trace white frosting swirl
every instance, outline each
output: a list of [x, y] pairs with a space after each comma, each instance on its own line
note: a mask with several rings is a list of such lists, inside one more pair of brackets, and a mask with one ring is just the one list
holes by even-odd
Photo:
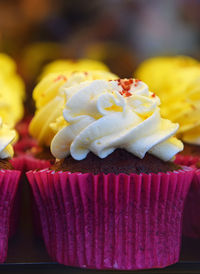
[[14, 152], [13, 148], [11, 143], [13, 142], [16, 136], [16, 134], [15, 130], [10, 129], [7, 125], [3, 124], [2, 119], [0, 116], [0, 159], [12, 158], [11, 157], [13, 156]]
[[131, 79], [129, 80], [126, 79], [117, 81], [96, 80], [94, 81], [87, 81], [65, 89], [65, 93], [67, 100], [65, 108], [63, 112], [64, 119], [68, 122], [68, 126], [61, 129], [52, 140], [51, 147], [52, 154], [59, 159], [64, 158], [70, 154], [75, 160], [81, 160], [85, 158], [90, 151], [97, 155], [101, 158], [105, 158], [117, 148], [122, 148], [130, 152], [139, 158], [143, 158], [147, 152], [152, 154], [165, 161], [170, 160], [175, 154], [183, 149], [183, 144], [173, 136], [178, 129], [178, 125], [166, 119], [161, 119], [159, 106], [160, 102], [159, 98], [149, 91], [147, 85], [140, 81]]

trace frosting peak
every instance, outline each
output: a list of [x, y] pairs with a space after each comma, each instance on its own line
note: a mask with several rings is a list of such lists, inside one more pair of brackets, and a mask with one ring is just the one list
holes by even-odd
[[140, 81], [135, 79], [121, 79], [109, 81], [105, 80], [86, 81], [71, 87], [65, 88], [64, 92], [67, 99], [63, 115], [67, 125], [58, 132], [52, 141], [51, 146], [51, 150], [54, 156], [59, 159], [64, 158], [70, 154], [74, 159], [79, 160], [85, 159], [90, 150], [101, 158], [105, 158], [117, 148], [123, 148], [141, 159], [148, 152], [166, 161], [171, 159], [175, 154], [183, 149], [182, 143], [173, 136], [178, 128], [178, 124], [173, 124], [171, 121], [161, 118], [159, 106], [160, 102], [159, 98], [153, 93], [149, 91], [147, 85]]

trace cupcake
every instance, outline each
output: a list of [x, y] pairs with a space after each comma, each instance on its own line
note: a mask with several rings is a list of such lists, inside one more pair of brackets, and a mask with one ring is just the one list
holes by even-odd
[[132, 79], [104, 80], [85, 81], [63, 89], [67, 101], [62, 115], [67, 124], [57, 132], [51, 143], [51, 150], [57, 161], [50, 169], [26, 172], [38, 208], [44, 241], [48, 252], [52, 259], [65, 265], [88, 268], [133, 270], [137, 269], [160, 268], [174, 263], [179, 260], [182, 214], [184, 201], [188, 191], [193, 175], [193, 169], [177, 165], [172, 162], [174, 155], [183, 149], [183, 144], [174, 137], [179, 125], [160, 117], [159, 98], [149, 91], [147, 85], [138, 80]]
[[65, 102], [65, 97], [63, 92], [63, 88], [76, 85], [82, 82], [97, 79], [115, 79], [118, 77], [110, 72], [98, 71], [92, 71], [90, 72], [77, 72], [69, 74], [69, 72], [63, 73], [55, 73], [47, 75], [35, 88], [33, 92], [33, 97], [35, 101], [36, 105], [36, 112], [30, 124], [29, 129], [30, 135], [38, 142], [38, 146], [34, 147], [26, 158], [26, 169], [29, 170], [39, 168], [49, 167], [54, 160], [50, 151], [49, 147], [52, 139], [58, 130], [67, 125], [66, 121], [62, 118], [62, 112], [64, 108]]
[[[184, 143], [184, 149], [176, 158], [176, 163], [184, 165], [193, 166], [197, 168], [196, 174], [193, 181], [185, 206], [183, 226], [183, 235], [191, 237], [200, 237], [200, 220], [198, 216], [200, 208], [199, 202], [200, 196], [200, 187], [199, 172], [198, 170], [200, 166], [200, 124], [199, 120], [200, 112], [200, 99], [199, 95], [200, 71], [200, 63], [193, 64], [193, 60], [189, 59], [190, 61], [183, 66], [175, 67], [173, 65], [177, 57], [171, 57], [172, 63], [167, 65], [168, 66], [167, 73], [168, 71], [167, 77], [163, 77], [162, 79], [157, 79], [158, 89], [156, 92], [160, 97], [163, 103], [161, 107], [162, 113], [163, 115], [174, 122], [178, 122], [180, 126], [177, 135]], [[148, 66], [145, 67], [145, 62], [137, 72], [145, 77]], [[156, 66], [152, 65], [152, 72], [154, 67], [155, 75], [160, 75], [160, 69]], [[167, 67], [163, 61], [163, 68]], [[161, 72], [164, 73], [165, 69]], [[156, 62], [155, 58], [154, 62]]]
[[3, 123], [0, 117], [0, 194], [1, 192], [0, 199], [0, 261], [1, 263], [6, 260], [8, 244], [8, 238], [14, 234], [16, 227], [18, 219], [19, 207], [19, 196], [18, 187], [20, 175], [20, 171], [14, 169], [9, 159], [13, 156], [14, 152], [11, 144], [15, 138], [16, 132], [4, 124]]

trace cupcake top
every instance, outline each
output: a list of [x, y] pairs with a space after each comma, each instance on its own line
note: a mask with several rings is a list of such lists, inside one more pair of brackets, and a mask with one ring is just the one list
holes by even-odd
[[160, 100], [154, 93], [150, 92], [146, 84], [136, 79], [120, 79], [116, 80], [102, 80], [86, 81], [81, 83], [64, 89], [66, 100], [65, 108], [63, 112], [63, 116], [66, 122], [66, 126], [59, 131], [52, 140], [51, 147], [52, 154], [58, 159], [62, 159], [70, 155], [76, 160], [84, 160], [89, 152], [96, 154], [100, 158], [105, 158], [117, 148], [123, 149], [142, 159], [147, 152], [165, 161], [172, 159], [174, 155], [183, 149], [183, 144], [173, 136], [178, 129], [178, 125], [166, 119], [161, 118], [159, 106]]
[[16, 136], [16, 134], [15, 130], [10, 129], [7, 125], [3, 124], [2, 118], [0, 116], [0, 159], [3, 159], [12, 158], [12, 157], [14, 153], [12, 145], [12, 143]]
[[36, 112], [30, 124], [29, 131], [32, 136], [37, 139], [40, 145], [44, 145], [49, 146], [53, 137], [57, 131], [66, 125], [66, 122], [62, 116], [62, 112], [64, 108], [66, 100], [64, 89], [70, 86], [75, 86], [83, 82], [88, 80], [101, 79], [115, 79], [118, 77], [116, 75], [110, 72], [102, 71], [92, 71], [88, 72], [77, 72], [71, 73], [67, 72], [61, 73], [55, 73], [47, 75], [35, 88], [33, 92], [33, 97], [36, 103]]
[[87, 59], [79, 59], [75, 60], [65, 59], [60, 59], [62, 60], [57, 60], [52, 62], [45, 66], [43, 71], [40, 77], [40, 79], [44, 77], [50, 73], [55, 73], [68, 72], [71, 74], [72, 71], [94, 71], [98, 70], [99, 71], [109, 71], [108, 67], [103, 63], [99, 61], [95, 60]]

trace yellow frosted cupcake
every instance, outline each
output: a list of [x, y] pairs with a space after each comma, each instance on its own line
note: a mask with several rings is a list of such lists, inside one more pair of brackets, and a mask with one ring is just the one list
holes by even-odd
[[60, 59], [62, 60], [57, 60], [53, 62], [52, 62], [45, 66], [41, 75], [40, 78], [42, 78], [48, 74], [51, 73], [59, 73], [64, 72], [70, 75], [72, 71], [97, 71], [95, 70], [102, 71], [109, 71], [109, 68], [103, 63], [99, 61], [87, 59], [80, 59], [74, 60], [66, 59]]

